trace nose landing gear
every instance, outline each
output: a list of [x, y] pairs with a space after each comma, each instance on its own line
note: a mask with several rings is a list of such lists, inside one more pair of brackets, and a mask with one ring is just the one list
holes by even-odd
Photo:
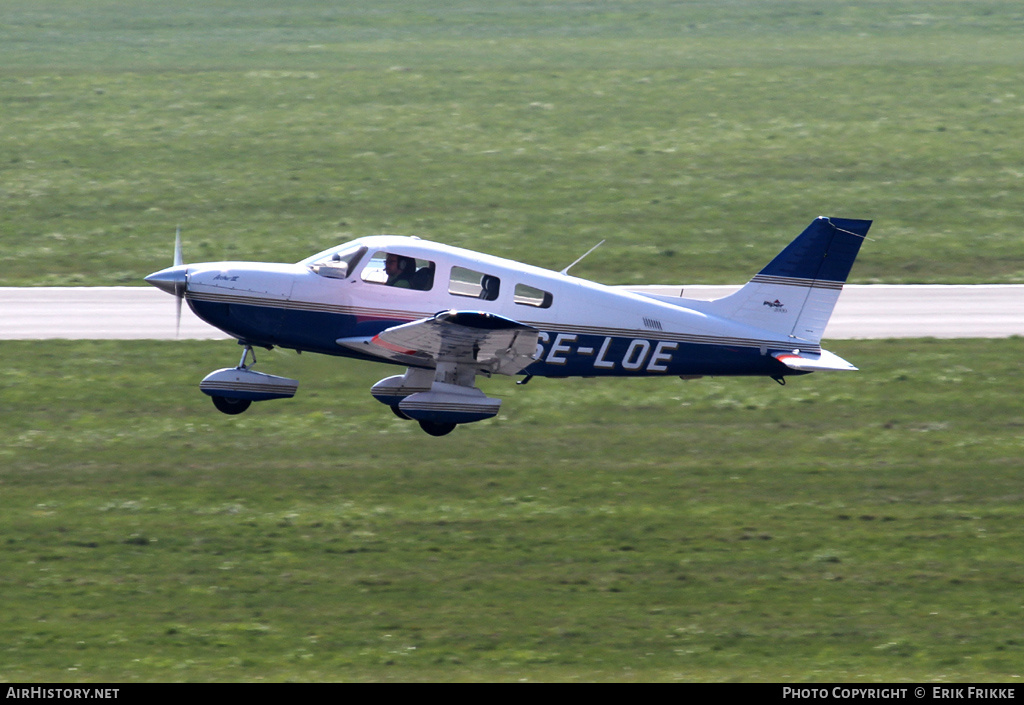
[[215, 407], [224, 414], [233, 415], [241, 414], [249, 408], [252, 400], [231, 398], [217, 395], [211, 395], [211, 399]]
[[[247, 410], [253, 401], [261, 401], [273, 399], [293, 397], [297, 391], [298, 381], [292, 379], [256, 372], [250, 369], [256, 362], [255, 354], [251, 346], [246, 344], [239, 365], [234, 368], [223, 368], [208, 375], [200, 384], [200, 390], [210, 396], [215, 407], [224, 414], [237, 415]], [[252, 356], [252, 362], [247, 365], [247, 359]]]

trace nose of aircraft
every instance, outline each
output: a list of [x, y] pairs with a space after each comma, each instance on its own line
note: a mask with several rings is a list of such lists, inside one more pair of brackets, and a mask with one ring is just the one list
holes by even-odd
[[188, 281], [187, 278], [188, 269], [187, 265], [176, 265], [151, 274], [144, 278], [146, 282], [168, 293], [178, 296], [182, 296], [186, 290]]

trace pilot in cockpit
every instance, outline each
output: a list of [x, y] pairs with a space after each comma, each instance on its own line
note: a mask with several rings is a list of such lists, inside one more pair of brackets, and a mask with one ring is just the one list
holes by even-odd
[[416, 265], [415, 260], [409, 257], [388, 253], [385, 260], [385, 272], [388, 276], [386, 283], [388, 286], [392, 286], [400, 288], [412, 288], [411, 279], [416, 270]]

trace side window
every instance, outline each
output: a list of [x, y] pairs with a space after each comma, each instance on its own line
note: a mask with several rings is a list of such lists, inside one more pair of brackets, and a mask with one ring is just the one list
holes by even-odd
[[434, 279], [435, 263], [427, 260], [422, 260], [392, 252], [378, 251], [372, 256], [362, 272], [361, 277], [363, 281], [376, 284], [380, 284], [400, 288], [428, 291], [432, 288]]
[[547, 308], [551, 306], [553, 298], [551, 293], [523, 284], [516, 284], [514, 292], [514, 302], [517, 304], [537, 307], [540, 308]]
[[456, 295], [492, 301], [497, 299], [500, 291], [500, 281], [497, 277], [485, 274], [461, 267], [456, 266], [452, 268], [449, 286], [449, 293]]

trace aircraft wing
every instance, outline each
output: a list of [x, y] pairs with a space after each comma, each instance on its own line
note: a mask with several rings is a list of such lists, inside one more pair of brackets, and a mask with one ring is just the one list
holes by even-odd
[[375, 337], [364, 336], [366, 337], [356, 337], [340, 338], [335, 341], [338, 345], [374, 358], [391, 361], [395, 363], [412, 367], [433, 367], [434, 364], [429, 356], [422, 354], [407, 354], [390, 350], [375, 344]]
[[534, 361], [539, 332], [536, 328], [490, 313], [475, 311], [460, 311], [448, 310], [427, 318], [389, 328], [370, 339], [340, 339], [338, 343], [354, 349], [358, 349], [408, 364], [434, 367], [438, 361], [472, 365], [492, 373], [514, 375]]

